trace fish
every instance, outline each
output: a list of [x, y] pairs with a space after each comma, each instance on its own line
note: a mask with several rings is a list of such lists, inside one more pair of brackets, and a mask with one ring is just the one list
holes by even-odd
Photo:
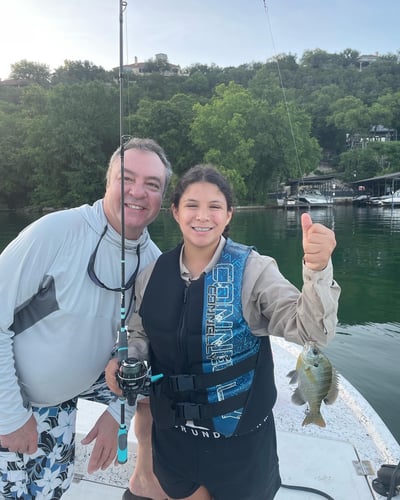
[[322, 352], [315, 342], [309, 341], [304, 344], [303, 348], [298, 357], [295, 370], [290, 371], [287, 376], [290, 378], [289, 384], [299, 383], [297, 387], [293, 393], [291, 399], [294, 404], [299, 405], [308, 404], [308, 409], [302, 425], [314, 424], [321, 427], [326, 427], [326, 423], [321, 413], [321, 404], [323, 400], [326, 405], [332, 404], [336, 401], [339, 391], [339, 377], [329, 360]]

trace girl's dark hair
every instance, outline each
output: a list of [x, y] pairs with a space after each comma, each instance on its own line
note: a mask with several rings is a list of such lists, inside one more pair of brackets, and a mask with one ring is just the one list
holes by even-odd
[[[200, 164], [190, 168], [187, 172], [185, 172], [178, 182], [172, 194], [171, 201], [174, 207], [178, 208], [181, 197], [185, 191], [191, 184], [199, 182], [207, 182], [216, 185], [223, 194], [226, 200], [228, 211], [231, 211], [233, 207], [233, 194], [232, 189], [227, 179], [212, 165], [204, 165]], [[226, 225], [223, 236], [228, 237], [229, 225]]]
[[232, 210], [233, 202], [233, 193], [230, 185], [226, 178], [214, 167], [211, 165], [201, 165], [201, 164], [193, 167], [184, 173], [178, 182], [173, 192], [171, 201], [174, 206], [178, 207], [182, 195], [189, 185], [199, 182], [207, 182], [213, 184], [215, 184], [224, 195], [226, 199], [228, 210]]

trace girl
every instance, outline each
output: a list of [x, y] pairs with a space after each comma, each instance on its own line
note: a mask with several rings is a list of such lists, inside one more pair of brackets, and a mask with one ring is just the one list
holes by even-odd
[[[225, 235], [233, 214], [231, 189], [226, 179], [213, 167], [199, 165], [185, 172], [173, 193], [172, 212], [182, 232], [183, 242], [174, 249], [161, 255], [155, 264], [143, 271], [136, 284], [136, 311], [131, 320], [130, 355], [142, 359], [150, 342], [149, 357], [153, 374], [163, 373], [164, 377], [151, 386], [150, 401], [153, 418], [153, 457], [155, 473], [170, 499], [203, 500], [272, 500], [280, 486], [275, 430], [272, 410], [276, 397], [269, 335], [281, 336], [292, 342], [302, 344], [311, 339], [323, 346], [334, 337], [340, 288], [332, 279], [331, 255], [336, 245], [334, 233], [323, 225], [313, 224], [308, 213], [302, 216], [303, 244], [303, 287], [301, 292], [283, 277], [273, 259], [259, 254], [252, 248], [232, 241]], [[115, 381], [114, 363], [109, 370], [107, 379], [113, 392], [120, 393]]]

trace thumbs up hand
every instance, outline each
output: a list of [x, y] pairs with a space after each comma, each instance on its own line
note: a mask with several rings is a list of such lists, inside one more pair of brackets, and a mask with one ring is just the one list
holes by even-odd
[[321, 224], [317, 223], [313, 223], [310, 214], [306, 213], [302, 213], [301, 219], [303, 238], [302, 240], [304, 253], [304, 262], [307, 267], [315, 271], [321, 271], [327, 266], [332, 253], [336, 245], [335, 235], [332, 230]]

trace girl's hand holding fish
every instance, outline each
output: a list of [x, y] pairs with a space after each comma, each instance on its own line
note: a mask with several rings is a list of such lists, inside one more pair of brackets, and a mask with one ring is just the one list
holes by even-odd
[[313, 223], [311, 217], [308, 213], [303, 213], [301, 218], [303, 237], [304, 262], [307, 267], [315, 271], [321, 271], [327, 266], [332, 253], [336, 245], [335, 233], [330, 229], [323, 225], [318, 223]]

